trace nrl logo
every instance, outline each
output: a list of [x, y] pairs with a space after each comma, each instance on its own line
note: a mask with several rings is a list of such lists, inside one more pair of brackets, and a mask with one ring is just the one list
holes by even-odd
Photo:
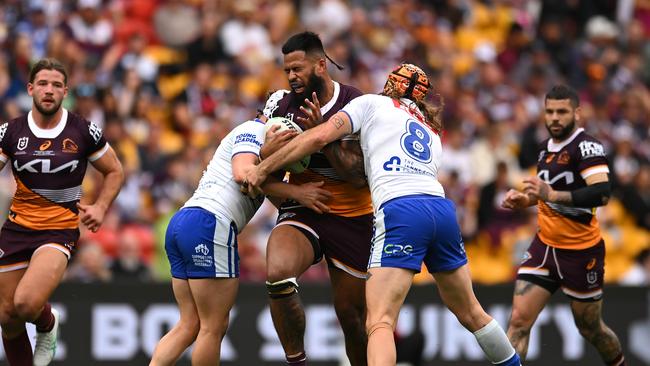
[[23, 150], [27, 147], [29, 139], [29, 137], [22, 137], [18, 139], [17, 148], [17, 149], [22, 151]]

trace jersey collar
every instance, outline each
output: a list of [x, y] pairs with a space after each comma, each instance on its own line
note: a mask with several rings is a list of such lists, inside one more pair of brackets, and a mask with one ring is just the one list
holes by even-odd
[[340, 85], [337, 81], [333, 81], [334, 87], [332, 98], [330, 100], [327, 104], [321, 107], [321, 115], [324, 115], [330, 111], [334, 106], [335, 105], [340, 93]]
[[552, 152], [558, 152], [574, 140], [578, 135], [584, 131], [584, 128], [578, 128], [570, 137], [566, 139], [559, 143], [555, 143], [552, 138], [549, 139], [547, 145], [547, 151]]
[[32, 133], [38, 138], [55, 138], [63, 131], [65, 127], [67, 122], [68, 112], [65, 108], [62, 108], [61, 118], [55, 127], [50, 129], [43, 129], [38, 126], [32, 116], [32, 111], [29, 112], [27, 118], [29, 127]]

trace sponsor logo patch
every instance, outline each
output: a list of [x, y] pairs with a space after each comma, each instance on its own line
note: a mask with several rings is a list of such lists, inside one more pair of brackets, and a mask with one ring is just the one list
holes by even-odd
[[545, 162], [548, 164], [552, 162], [555, 156], [555, 154], [549, 154], [546, 158]]
[[209, 250], [205, 244], [200, 244], [195, 247], [195, 252], [203, 255], [207, 255], [209, 252]]
[[51, 140], [47, 140], [39, 146], [39, 150], [42, 151], [46, 150], [50, 147], [52, 143]]
[[209, 248], [204, 244], [200, 244], [195, 247], [195, 254], [191, 256], [194, 265], [198, 267], [213, 267], [212, 257], [208, 255], [209, 253]]
[[62, 151], [66, 153], [77, 153], [78, 151], [78, 147], [76, 143], [72, 140], [69, 138], [67, 138], [63, 140], [62, 145]]
[[559, 156], [557, 162], [559, 164], [567, 165], [570, 161], [570, 157], [568, 152], [567, 151], [563, 151]]
[[17, 148], [19, 150], [23, 150], [27, 147], [29, 139], [29, 137], [22, 137], [18, 139]]
[[592, 258], [588, 263], [585, 268], [589, 271], [593, 269], [595, 266], [597, 262], [596, 258]]
[[595, 271], [591, 271], [587, 273], [587, 280], [588, 284], [592, 285], [596, 283], [598, 279], [597, 273]]
[[411, 255], [413, 250], [413, 246], [409, 244], [385, 244], [383, 252], [386, 254], [390, 256], [409, 256]]
[[100, 128], [95, 124], [91, 121], [89, 124], [89, 133], [90, 135], [93, 139], [96, 145], [98, 143], [101, 138], [103, 133], [101, 128]]
[[6, 133], [8, 126], [8, 122], [6, 122], [0, 126], [0, 142], [2, 141]]
[[580, 150], [581, 155], [583, 159], [594, 157], [600, 157], [605, 156], [605, 153], [603, 145], [597, 142], [591, 141], [582, 141], [578, 146]]
[[295, 216], [296, 214], [292, 212], [287, 212], [280, 215], [277, 220], [279, 222], [281, 221]]

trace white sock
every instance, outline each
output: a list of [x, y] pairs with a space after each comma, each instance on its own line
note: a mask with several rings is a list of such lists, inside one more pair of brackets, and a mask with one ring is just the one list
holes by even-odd
[[516, 353], [505, 333], [496, 320], [492, 319], [487, 325], [473, 333], [483, 351], [489, 360], [494, 364], [499, 364], [511, 358]]

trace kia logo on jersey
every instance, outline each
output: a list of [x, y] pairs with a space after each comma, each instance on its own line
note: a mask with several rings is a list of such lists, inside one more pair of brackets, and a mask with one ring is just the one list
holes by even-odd
[[[18, 161], [14, 161], [14, 166], [17, 171], [20, 172], [24, 170], [31, 173], [57, 173], [64, 170], [69, 168], [71, 173], [78, 167], [79, 160], [73, 160], [58, 167], [52, 169], [50, 159], [34, 159], [20, 166]], [[40, 171], [36, 168], [40, 165]]]

